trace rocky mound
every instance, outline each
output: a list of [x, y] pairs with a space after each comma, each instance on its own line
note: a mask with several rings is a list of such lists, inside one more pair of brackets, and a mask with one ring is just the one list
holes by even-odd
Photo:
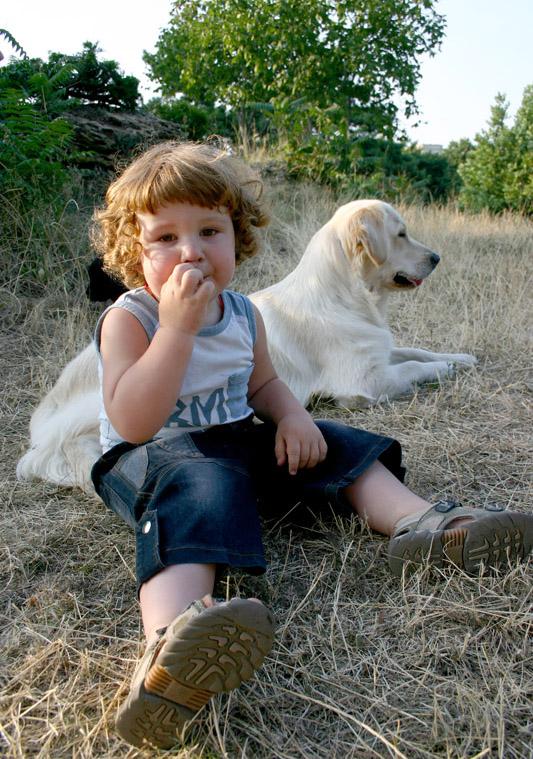
[[131, 155], [132, 150], [138, 147], [144, 148], [155, 143], [171, 139], [179, 139], [184, 137], [179, 124], [161, 119], [152, 114], [143, 112], [131, 113], [120, 111], [113, 111], [92, 107], [81, 107], [67, 112], [62, 116], [74, 127], [74, 146], [84, 154], [79, 163], [87, 168], [113, 169], [120, 158]]

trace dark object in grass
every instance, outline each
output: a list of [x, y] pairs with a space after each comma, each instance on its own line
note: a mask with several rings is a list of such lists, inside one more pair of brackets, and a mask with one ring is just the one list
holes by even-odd
[[86, 290], [87, 297], [93, 302], [105, 302], [109, 300], [115, 301], [122, 293], [126, 292], [128, 288], [120, 282], [109, 275], [102, 267], [102, 261], [100, 257], [95, 257], [87, 268], [89, 276], [89, 283]]

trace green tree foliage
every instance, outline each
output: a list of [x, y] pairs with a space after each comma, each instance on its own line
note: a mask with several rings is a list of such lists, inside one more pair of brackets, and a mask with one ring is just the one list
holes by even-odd
[[[13, 46], [25, 56], [21, 59], [13, 59], [0, 70], [0, 191], [9, 194], [12, 201], [17, 196], [25, 205], [33, 205], [38, 194], [45, 200], [56, 196], [68, 177], [67, 167], [82, 156], [72, 150], [72, 128], [61, 116], [67, 109], [81, 105], [92, 105], [118, 110], [134, 110], [139, 100], [138, 81], [135, 77], [122, 75], [115, 61], [98, 60], [99, 49], [96, 44], [85, 42], [81, 52], [75, 55], [51, 53], [47, 62], [37, 58], [30, 59], [18, 44]], [[0, 31], [13, 45], [13, 39], [4, 29]]]
[[126, 75], [120, 70], [117, 62], [113, 60], [99, 60], [98, 55], [101, 51], [95, 43], [85, 42], [81, 52], [73, 56], [69, 56], [59, 53], [51, 53], [46, 68], [48, 74], [54, 74], [58, 69], [71, 68], [72, 74], [65, 86], [66, 97], [85, 104], [112, 109], [128, 111], [135, 111], [140, 101], [139, 86], [139, 80], [134, 76]]
[[51, 52], [47, 61], [36, 58], [11, 61], [8, 65], [0, 68], [0, 89], [15, 89], [22, 92], [27, 100], [37, 106], [39, 110], [52, 116], [60, 114], [66, 109], [81, 105], [91, 105], [119, 110], [134, 111], [140, 99], [138, 88], [140, 82], [133, 76], [125, 76], [120, 70], [116, 61], [98, 59], [99, 48], [95, 43], [85, 42], [81, 52], [73, 55]]
[[47, 61], [30, 58], [6, 30], [0, 30], [0, 37], [6, 38], [22, 58], [11, 58], [8, 64], [0, 68], [0, 227], [2, 231], [2, 255], [5, 262], [11, 262], [10, 273], [17, 272], [14, 281], [25, 283], [23, 287], [58, 281], [57, 261], [63, 256], [72, 257], [71, 240], [63, 239], [58, 232], [76, 204], [68, 202], [74, 197], [80, 197], [87, 171], [76, 168], [88, 155], [75, 150], [72, 125], [63, 117], [72, 106], [95, 105], [115, 110], [134, 109], [138, 100], [138, 81], [133, 77], [123, 77], [115, 61], [98, 61], [98, 46], [86, 42], [81, 53], [72, 56], [52, 52]]
[[508, 125], [508, 104], [504, 95], [498, 94], [492, 108], [488, 128], [477, 135], [474, 147], [468, 154], [465, 160], [458, 168], [463, 184], [459, 199], [466, 209], [474, 211], [485, 209], [497, 213], [508, 209], [533, 214], [533, 84], [525, 88], [521, 105], [517, 113], [513, 127]]
[[19, 90], [0, 90], [0, 193], [7, 194], [11, 203], [21, 200], [25, 205], [32, 206], [38, 198], [50, 199], [55, 196], [66, 180], [67, 175], [64, 162], [72, 140], [72, 127], [61, 118], [50, 119], [22, 97]]
[[357, 151], [356, 171], [351, 184], [344, 184], [351, 195], [370, 195], [376, 197], [428, 202], [437, 201], [445, 201], [453, 191], [457, 181], [456, 170], [445, 156], [426, 153], [414, 147], [390, 140], [371, 138], [365, 138], [357, 141], [354, 147]]
[[1, 29], [0, 36], [6, 38], [23, 59], [12, 59], [10, 63], [0, 69], [0, 195], [9, 208], [30, 208], [40, 201], [53, 198], [66, 181], [67, 175], [63, 161], [72, 140], [72, 128], [60, 118], [51, 118], [45, 105], [45, 99], [53, 90], [54, 83], [44, 76], [44, 81], [38, 81], [43, 75], [33, 66], [25, 51], [7, 30]]
[[183, 139], [201, 140], [215, 134], [221, 136], [232, 138], [235, 134], [235, 119], [232, 112], [222, 106], [206, 105], [197, 105], [184, 98], [154, 98], [146, 104], [145, 109], [162, 119], [179, 124]]
[[443, 37], [444, 19], [433, 10], [433, 0], [296, 0], [184, 0], [175, 4], [169, 26], [160, 34], [155, 54], [144, 54], [153, 80], [158, 82], [164, 97], [182, 93], [195, 104], [225, 104], [239, 114], [250, 104], [269, 104], [276, 129], [287, 136], [289, 152], [298, 166], [298, 148], [306, 148], [299, 156], [307, 166], [315, 155], [318, 173], [330, 174], [338, 169], [334, 159], [340, 143], [350, 142], [354, 133], [391, 136], [395, 130], [399, 99], [407, 117], [416, 112], [414, 95], [420, 76], [419, 58], [422, 53], [433, 51]]
[[463, 138], [457, 141], [451, 141], [444, 150], [443, 153], [452, 166], [457, 168], [464, 163], [469, 154], [474, 149], [474, 145], [468, 138]]
[[[26, 52], [21, 46], [18, 42], [8, 30], [4, 29], [0, 29], [0, 38], [3, 38], [7, 40], [13, 48], [20, 56], [24, 58], [28, 57]], [[0, 56], [0, 60], [2, 59]]]

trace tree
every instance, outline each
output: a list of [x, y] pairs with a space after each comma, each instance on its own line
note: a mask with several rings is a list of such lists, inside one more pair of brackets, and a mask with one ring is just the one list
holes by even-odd
[[525, 88], [520, 108], [517, 112], [513, 128], [514, 144], [514, 150], [508, 167], [505, 185], [505, 200], [510, 208], [523, 211], [529, 214], [533, 213], [533, 84]]
[[464, 163], [468, 155], [474, 148], [474, 144], [467, 138], [462, 138], [459, 140], [450, 142], [443, 152], [443, 153], [451, 165], [457, 168], [463, 163]]
[[391, 136], [395, 130], [399, 97], [406, 117], [418, 112], [414, 96], [420, 76], [419, 56], [434, 51], [444, 34], [444, 19], [433, 10], [433, 0], [276, 0], [183, 0], [175, 3], [169, 26], [161, 33], [154, 54], [144, 54], [151, 71], [151, 78], [158, 83], [163, 96], [183, 94], [194, 103], [212, 105], [220, 102], [238, 111], [251, 104], [271, 104], [276, 125], [298, 141], [311, 142], [318, 133], [327, 139], [341, 133], [344, 140], [352, 139], [354, 132]]
[[184, 139], [201, 140], [213, 135], [224, 136], [230, 138], [234, 136], [235, 127], [233, 114], [221, 106], [196, 105], [189, 102], [186, 98], [174, 99], [152, 98], [144, 108], [149, 112], [164, 120], [174, 122], [179, 125], [181, 133]]
[[17, 220], [22, 217], [13, 209], [32, 209], [41, 200], [45, 200], [51, 213], [58, 192], [66, 182], [67, 174], [63, 161], [70, 153], [73, 131], [69, 124], [60, 118], [51, 118], [44, 104], [43, 86], [48, 96], [55, 84], [45, 76], [43, 81], [39, 79], [39, 73], [20, 44], [6, 29], [0, 29], [0, 38], [6, 38], [23, 60], [14, 60], [0, 69], [0, 190], [1, 206], [7, 206], [12, 212], [10, 217]]
[[96, 43], [85, 42], [81, 52], [73, 55], [52, 52], [46, 62], [38, 58], [14, 60], [0, 69], [0, 90], [12, 89], [20, 91], [25, 100], [34, 105], [42, 112], [55, 116], [76, 105], [92, 105], [120, 110], [134, 111], [140, 98], [138, 89], [139, 81], [133, 76], [126, 76], [120, 70], [117, 62], [113, 60], [98, 60], [98, 53], [101, 52]]
[[508, 104], [503, 94], [498, 94], [492, 107], [488, 128], [476, 136], [474, 148], [469, 153], [458, 171], [464, 184], [459, 197], [465, 208], [474, 211], [485, 209], [495, 213], [508, 209], [529, 213], [533, 213], [533, 84], [525, 88], [522, 103], [512, 127], [507, 126], [508, 114]]
[[72, 98], [82, 103], [107, 108], [128, 111], [135, 111], [140, 99], [139, 88], [139, 80], [131, 75], [126, 75], [120, 70], [117, 62], [113, 60], [99, 60], [98, 55], [101, 51], [96, 43], [84, 42], [82, 52], [72, 56], [59, 53], [51, 53], [48, 62], [45, 67], [48, 73], [52, 74], [66, 66], [71, 67], [73, 75], [67, 83], [65, 93], [68, 98]]
[[[6, 39], [17, 53], [23, 58], [27, 58], [28, 57], [26, 52], [18, 42], [8, 30], [0, 28], [0, 38]], [[0, 59], [1, 61], [4, 57], [0, 50]]]

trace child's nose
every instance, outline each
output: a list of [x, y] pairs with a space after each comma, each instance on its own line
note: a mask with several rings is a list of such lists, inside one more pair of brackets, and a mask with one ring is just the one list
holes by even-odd
[[202, 248], [199, 242], [190, 240], [192, 241], [183, 241], [180, 247], [180, 253], [182, 262], [193, 262], [201, 260], [203, 257], [203, 253]]

